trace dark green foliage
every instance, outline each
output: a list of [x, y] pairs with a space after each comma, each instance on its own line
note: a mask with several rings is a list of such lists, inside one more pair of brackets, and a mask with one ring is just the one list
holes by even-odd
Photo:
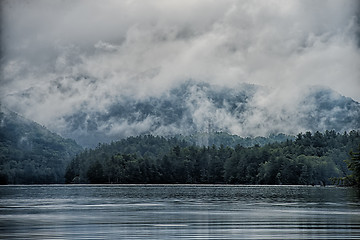
[[98, 183], [102, 183], [106, 181], [105, 176], [104, 178], [104, 173], [102, 164], [98, 161], [96, 161], [96, 162], [90, 165], [88, 170], [87, 173], [87, 177], [90, 182], [91, 183], [96, 184]]
[[351, 151], [350, 154], [350, 159], [349, 159], [345, 161], [347, 164], [348, 168], [352, 171], [351, 174], [348, 175], [342, 178], [334, 179], [341, 183], [345, 185], [354, 186], [360, 188], [360, 144], [359, 144], [357, 152], [355, 152]]
[[184, 142], [174, 138], [167, 139], [163, 137], [157, 137], [149, 135], [144, 136], [132, 137], [108, 144], [99, 144], [97, 148], [93, 149], [87, 149], [73, 159], [67, 168], [65, 176], [67, 183], [76, 182], [89, 182], [88, 175], [87, 175], [89, 167], [98, 161], [102, 164], [104, 171], [106, 182], [112, 183], [133, 182], [131, 183], [145, 182], [144, 179], [149, 178], [149, 181], [156, 181], [160, 178], [157, 168], [159, 168], [159, 162], [154, 163], [155, 159], [160, 159], [176, 145], [180, 149], [188, 145]]
[[[95, 149], [86, 150], [73, 159], [68, 166], [65, 177], [67, 182], [100, 183], [220, 183], [243, 184], [303, 184], [307, 185], [320, 184], [330, 184], [330, 177], [343, 177], [349, 173], [344, 160], [350, 150], [355, 148], [360, 142], [360, 135], [358, 131], [353, 131], [349, 133], [340, 134], [333, 131], [327, 131], [323, 133], [317, 132], [313, 134], [309, 132], [299, 134], [295, 140], [287, 140], [283, 142], [276, 142], [262, 146], [258, 144], [251, 147], [246, 147], [238, 145], [234, 148], [213, 145], [209, 147], [192, 145], [185, 141], [174, 138], [168, 139], [162, 137], [146, 136], [132, 137], [113, 143], [100, 145]], [[357, 166], [354, 162], [350, 167], [355, 172]], [[353, 154], [356, 159], [359, 155]]]
[[50, 132], [49, 130], [8, 110], [4, 109], [4, 112], [0, 112], [0, 184], [19, 184], [42, 183], [63, 183], [64, 179], [65, 167], [75, 155], [83, 149], [72, 140], [64, 139], [58, 135]]

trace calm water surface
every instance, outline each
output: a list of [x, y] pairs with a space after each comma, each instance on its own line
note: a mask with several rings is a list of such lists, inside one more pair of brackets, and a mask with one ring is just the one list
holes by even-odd
[[343, 239], [360, 239], [360, 198], [358, 192], [349, 188], [293, 186], [254, 186], [190, 185], [39, 185], [35, 186], [0, 186], [0, 239], [7, 239]]

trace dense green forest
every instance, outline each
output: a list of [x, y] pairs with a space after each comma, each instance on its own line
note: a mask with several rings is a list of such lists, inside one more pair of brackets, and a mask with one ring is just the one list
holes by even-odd
[[24, 118], [13, 112], [3, 108], [0, 114], [0, 184], [20, 184], [43, 183], [63, 183], [66, 166], [74, 158], [76, 154], [83, 150], [81, 146], [77, 145], [74, 140], [65, 139], [56, 134], [51, 132], [44, 127], [34, 122]]
[[349, 158], [349, 152], [358, 148], [360, 141], [360, 131], [345, 132], [341, 134], [334, 131], [327, 131], [323, 133], [317, 132], [313, 133], [309, 132], [298, 134], [294, 140], [289, 139], [283, 142], [268, 143], [262, 146], [258, 145], [247, 147], [239, 145], [232, 147], [222, 145], [202, 146], [191, 144], [183, 139], [158, 137], [149, 135], [145, 136], [132, 137], [109, 144], [100, 144], [96, 149], [88, 149], [77, 155], [68, 166], [65, 175], [66, 183], [220, 183], [243, 184], [332, 184], [331, 178], [342, 178], [350, 173], [344, 160]]
[[347, 163], [348, 167], [351, 171], [351, 174], [348, 175], [344, 177], [335, 179], [333, 180], [337, 181], [337, 184], [342, 184], [350, 186], [355, 186], [359, 188], [360, 188], [360, 143], [357, 152], [351, 151], [350, 154], [351, 158], [344, 161]]

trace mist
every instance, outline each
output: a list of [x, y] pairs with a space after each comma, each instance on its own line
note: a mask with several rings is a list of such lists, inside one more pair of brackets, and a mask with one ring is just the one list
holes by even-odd
[[[346, 95], [359, 103], [360, 76], [359, 21], [359, 1], [278, 1], [164, 1], [130, 1], [47, 1], [43, 0], [25, 1], [1, 1], [1, 83], [0, 98], [1, 104], [63, 135], [85, 134], [90, 131], [107, 135], [125, 136], [148, 132], [161, 134], [182, 132], [190, 118], [197, 132], [206, 129], [209, 121], [219, 129], [244, 136], [253, 135], [264, 135], [274, 132], [304, 131], [308, 129], [293, 119], [300, 119], [312, 109], [315, 103], [308, 102], [303, 106], [304, 96], [318, 86], [329, 88], [335, 91], [332, 101]], [[224, 103], [222, 108], [215, 107], [209, 96], [193, 88], [183, 103], [189, 114], [177, 124], [161, 124], [165, 121], [149, 115], [143, 119], [128, 120], [128, 116], [110, 117], [112, 109], [117, 105], [125, 106], [129, 102], [145, 102], [151, 99], [171, 98], [171, 91], [189, 81], [208, 84], [213, 89], [231, 89], [237, 92], [248, 91], [244, 84], [259, 86], [256, 92], [248, 92], [251, 96], [246, 101], [246, 114], [236, 114], [227, 108], [230, 103]], [[91, 124], [84, 127], [74, 123], [75, 116], [82, 115], [82, 123]], [[319, 123], [319, 129], [326, 128], [325, 124]]]

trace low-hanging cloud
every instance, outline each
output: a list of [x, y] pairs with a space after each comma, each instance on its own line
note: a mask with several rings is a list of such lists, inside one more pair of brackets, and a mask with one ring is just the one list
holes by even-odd
[[[170, 90], [189, 80], [204, 82], [223, 87], [240, 89], [242, 83], [259, 84], [270, 90], [257, 92], [249, 103], [254, 109], [241, 124], [248, 124], [247, 132], [240, 126], [237, 118], [221, 109], [213, 109], [206, 98], [200, 98], [202, 108], [193, 107], [193, 122], [200, 124], [210, 114], [230, 132], [246, 134], [264, 134], [267, 128], [274, 128], [273, 124], [266, 122], [266, 110], [279, 118], [276, 128], [286, 133], [293, 118], [287, 119], [288, 115], [298, 115], [302, 113], [298, 108], [305, 90], [310, 86], [319, 85], [329, 87], [344, 95], [360, 101], [360, 90], [359, 1], [339, 1], [335, 0], [313, 1], [287, 1], [283, 0], [265, 1], [237, 1], [233, 0], [215, 1], [169, 1], [165, 0], [145, 1], [132, 0], [126, 1], [76, 1], [14, 0], [2, 2], [1, 67], [1, 86], [0, 95], [2, 104], [58, 132], [67, 127], [64, 118], [83, 111], [90, 116], [95, 113], [106, 114], [115, 103], [121, 103], [129, 98], [141, 101], [148, 98], [166, 96]], [[115, 132], [124, 129], [132, 135], [132, 128], [148, 129], [159, 120], [148, 118], [143, 125], [132, 125], [126, 122], [115, 122], [110, 124]], [[158, 131], [169, 132], [170, 124], [168, 129], [158, 126]]]

